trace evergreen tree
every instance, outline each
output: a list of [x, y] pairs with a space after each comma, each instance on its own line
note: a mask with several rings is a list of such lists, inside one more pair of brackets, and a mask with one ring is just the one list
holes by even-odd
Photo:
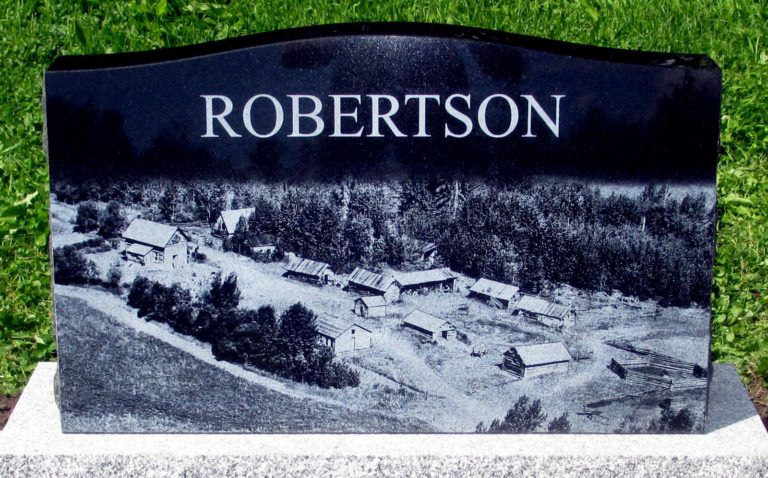
[[547, 415], [541, 412], [541, 407], [540, 400], [536, 399], [532, 403], [527, 395], [523, 395], [518, 400], [513, 407], [509, 409], [503, 421], [494, 420], [489, 427], [488, 432], [495, 433], [513, 433], [530, 432], [534, 431], [538, 428], [545, 422]]
[[160, 219], [167, 222], [175, 222], [183, 204], [183, 200], [180, 188], [175, 183], [167, 186], [158, 204]]
[[281, 316], [277, 336], [277, 359], [279, 367], [287, 371], [294, 380], [305, 380], [307, 369], [313, 358], [317, 347], [317, 331], [314, 313], [300, 303], [296, 303], [287, 309]]
[[548, 431], [551, 433], [568, 433], [571, 429], [571, 425], [568, 419], [568, 413], [566, 412], [557, 418], [552, 420], [548, 425]]
[[370, 263], [373, 255], [373, 248], [374, 244], [373, 229], [370, 218], [364, 216], [356, 214], [349, 216], [346, 224], [344, 228], [344, 236], [346, 243], [346, 249], [348, 254], [346, 258], [346, 263], [361, 264], [366, 264]]

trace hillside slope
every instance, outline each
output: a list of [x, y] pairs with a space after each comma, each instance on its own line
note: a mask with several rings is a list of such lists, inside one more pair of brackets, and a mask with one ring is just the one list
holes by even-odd
[[315, 432], [344, 432], [431, 431], [427, 424], [414, 421], [407, 422], [395, 417], [353, 410], [321, 399], [297, 398], [227, 372], [157, 338], [136, 330], [89, 306], [82, 299], [57, 294], [55, 300], [60, 350], [66, 351], [59, 362], [62, 388], [61, 404], [63, 429], [68, 432], [85, 432], [97, 429], [102, 432], [163, 432], [169, 430], [191, 432]]

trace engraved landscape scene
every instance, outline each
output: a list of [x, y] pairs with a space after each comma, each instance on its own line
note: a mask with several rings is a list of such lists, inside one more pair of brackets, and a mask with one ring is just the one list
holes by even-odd
[[53, 181], [51, 197], [58, 341], [65, 351], [60, 360], [64, 425], [68, 431], [434, 432], [689, 432], [703, 429], [706, 399], [714, 198], [710, 186], [656, 182], [602, 182], [550, 176], [502, 182], [436, 176], [430, 179], [346, 179], [322, 182], [202, 179], [87, 181]]

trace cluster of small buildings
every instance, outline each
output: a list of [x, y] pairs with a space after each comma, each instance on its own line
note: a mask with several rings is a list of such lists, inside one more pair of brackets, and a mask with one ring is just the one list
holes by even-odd
[[[382, 274], [358, 266], [346, 279], [347, 290], [361, 295], [354, 300], [354, 314], [366, 318], [386, 317], [388, 305], [399, 300], [403, 293], [458, 292], [458, 275], [448, 268], [443, 268]], [[141, 219], [134, 219], [122, 235], [124, 259], [144, 265], [164, 263], [178, 268], [188, 263], [192, 245], [189, 235], [178, 227]], [[560, 331], [574, 325], [575, 314], [570, 308], [535, 296], [522, 294], [518, 287], [480, 277], [469, 289], [469, 296], [500, 310], [510, 310], [512, 315], [536, 321]], [[504, 353], [503, 369], [520, 378], [567, 370], [572, 358], [563, 344], [556, 343], [514, 346]], [[322, 313], [317, 319], [318, 339], [337, 353], [370, 348], [372, 332], [361, 324]], [[418, 309], [410, 312], [402, 321], [403, 328], [428, 341], [453, 340], [457, 338], [457, 330], [449, 321]], [[292, 256], [287, 263], [285, 276], [319, 285], [338, 284], [336, 275], [328, 263]], [[228, 238], [234, 233], [239, 223], [254, 213], [254, 207], [221, 212], [213, 226], [213, 234]], [[437, 253], [437, 245], [419, 240], [418, 248], [421, 258], [427, 264], [433, 263]], [[274, 253], [274, 245], [261, 246], [266, 254]]]
[[[347, 278], [347, 290], [361, 294], [354, 301], [354, 314], [360, 317], [383, 317], [387, 315], [388, 304], [398, 301], [402, 293], [428, 291], [457, 292], [457, 274], [447, 268], [389, 274], [381, 274], [358, 266]], [[557, 330], [562, 330], [574, 326], [575, 314], [569, 307], [554, 303], [540, 297], [522, 294], [518, 287], [481, 277], [469, 288], [469, 296], [498, 309], [510, 311], [512, 316], [524, 317]], [[504, 353], [502, 369], [519, 378], [540, 376], [544, 374], [567, 371], [573, 359], [563, 342], [513, 346]], [[426, 341], [455, 340], [458, 333], [455, 327], [447, 320], [417, 309], [410, 312], [401, 322], [403, 328]], [[320, 284], [328, 283], [332, 272], [328, 264], [295, 257], [288, 265], [286, 275]], [[342, 350], [351, 350], [347, 345]]]

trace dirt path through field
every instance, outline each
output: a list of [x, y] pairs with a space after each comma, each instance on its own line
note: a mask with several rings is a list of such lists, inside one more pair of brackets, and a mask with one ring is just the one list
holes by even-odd
[[305, 393], [301, 391], [292, 389], [282, 382], [251, 372], [231, 363], [216, 360], [209, 347], [195, 340], [177, 335], [165, 326], [155, 323], [147, 322], [137, 316], [135, 310], [129, 307], [118, 297], [104, 291], [71, 286], [55, 285], [55, 294], [78, 299], [86, 300], [89, 306], [102, 312], [137, 331], [149, 335], [191, 355], [197, 359], [202, 361], [234, 376], [262, 386], [297, 399], [307, 399], [348, 408], [344, 403], [334, 400]]

